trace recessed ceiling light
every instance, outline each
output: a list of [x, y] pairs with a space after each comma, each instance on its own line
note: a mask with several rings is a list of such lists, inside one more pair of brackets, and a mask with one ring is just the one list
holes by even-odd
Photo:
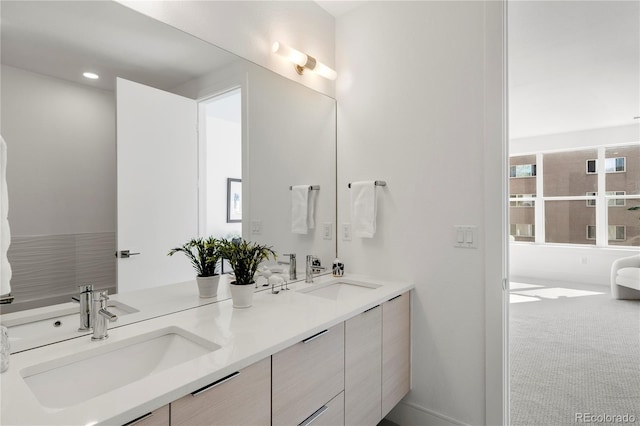
[[84, 72], [83, 75], [85, 78], [92, 79], [98, 79], [99, 77], [100, 76], [96, 74], [91, 72]]

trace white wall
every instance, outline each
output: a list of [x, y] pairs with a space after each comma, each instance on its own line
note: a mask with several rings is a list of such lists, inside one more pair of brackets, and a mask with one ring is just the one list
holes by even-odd
[[556, 134], [543, 135], [525, 138], [511, 139], [509, 142], [509, 149], [510, 155], [520, 155], [539, 152], [561, 150], [579, 149], [604, 145], [623, 144], [640, 141], [640, 123], [628, 125], [596, 129], [589, 129], [581, 131]]
[[16, 299], [7, 312], [69, 301], [70, 295], [77, 294], [77, 285], [88, 282], [101, 290], [114, 287], [115, 280], [116, 183], [115, 172], [115, 98], [114, 93], [3, 65], [1, 71], [2, 133], [8, 144], [8, 159], [7, 178], [10, 202], [9, 217], [12, 239], [8, 255], [13, 268], [12, 291]]
[[[338, 179], [338, 223], [350, 222], [348, 181], [373, 179], [386, 180], [389, 185], [378, 192], [378, 231], [374, 239], [339, 240], [339, 252], [348, 272], [375, 274], [386, 278], [413, 281], [416, 285], [413, 306], [412, 392], [392, 413], [391, 419], [401, 424], [468, 424], [501, 423], [501, 297], [500, 280], [502, 275], [501, 234], [503, 182], [501, 132], [501, 59], [502, 11], [500, 2], [388, 2], [370, 2], [337, 19]], [[453, 225], [478, 225], [480, 242], [478, 250], [453, 248]], [[485, 352], [485, 336], [492, 346]], [[492, 377], [485, 378], [485, 364]], [[485, 306], [493, 311], [485, 316]]]
[[299, 76], [295, 71], [293, 65], [282, 58], [271, 53], [272, 42], [279, 41], [315, 57], [330, 67], [334, 67], [334, 18], [312, 1], [144, 1], [116, 0], [129, 7], [203, 39], [244, 58], [293, 80], [333, 97], [335, 88], [334, 82], [310, 73]]
[[[296, 253], [298, 257], [298, 270], [303, 272], [305, 255], [310, 254], [317, 255], [325, 266], [330, 265], [336, 254], [335, 238], [323, 239], [321, 223], [330, 223], [335, 230], [336, 201], [336, 103], [334, 99], [293, 83], [272, 72], [254, 72], [249, 77], [249, 88], [247, 97], [248, 133], [249, 144], [245, 152], [247, 165], [243, 170], [244, 200], [250, 202], [248, 224], [255, 220], [262, 222], [262, 231], [258, 236], [243, 228], [243, 232], [252, 240], [273, 246], [280, 256], [286, 253]], [[291, 229], [291, 185], [320, 185], [320, 190], [316, 192], [315, 217], [316, 226], [306, 234], [292, 234]]]
[[98, 232], [115, 232], [116, 223], [115, 198], [116, 194], [115, 163], [115, 98], [114, 93], [2, 65], [2, 133], [8, 145], [8, 182], [11, 207], [9, 217], [13, 236], [63, 234]]
[[520, 243], [510, 244], [510, 275], [512, 281], [532, 281], [547, 280], [594, 284], [601, 285], [606, 287], [610, 286], [610, 274], [612, 262], [617, 259], [639, 253], [637, 248], [601, 248], [590, 246], [579, 246], [543, 245]]

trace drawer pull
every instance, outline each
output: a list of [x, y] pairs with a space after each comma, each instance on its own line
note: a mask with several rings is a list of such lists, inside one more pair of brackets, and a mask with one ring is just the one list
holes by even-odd
[[371, 311], [379, 307], [380, 307], [380, 305], [376, 305], [376, 306], [370, 308], [362, 312], [365, 313]]
[[308, 343], [318, 338], [327, 333], [330, 330], [326, 329], [310, 337], [303, 340], [302, 339], [302, 343]]
[[306, 419], [301, 423], [297, 426], [307, 426], [311, 424], [316, 420], [330, 408], [327, 405], [323, 406]]
[[191, 395], [195, 397], [196, 396], [216, 387], [232, 379], [240, 374], [239, 370], [227, 376], [222, 378], [217, 381], [210, 384], [191, 393]]
[[142, 421], [152, 416], [153, 416], [153, 412], [149, 412], [149, 413], [143, 415], [123, 425], [124, 426], [131, 426], [137, 424]]
[[388, 301], [392, 301], [402, 296], [402, 294], [401, 294], [399, 295], [398, 295], [388, 300]]

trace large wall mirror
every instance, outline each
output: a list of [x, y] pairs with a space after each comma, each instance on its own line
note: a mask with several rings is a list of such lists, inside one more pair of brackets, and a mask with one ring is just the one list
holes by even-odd
[[[8, 146], [9, 220], [13, 237], [8, 256], [13, 268], [12, 291], [15, 303], [2, 306], [2, 313], [68, 301], [80, 284], [91, 283], [97, 288], [121, 293], [195, 278], [187, 260], [166, 256], [169, 249], [186, 242], [185, 235], [227, 237], [239, 236], [273, 246], [278, 254], [317, 255], [327, 264], [335, 257], [336, 189], [336, 107], [335, 100], [115, 2], [2, 2], [1, 132]], [[315, 227], [304, 234], [291, 233], [291, 185], [315, 185]], [[163, 99], [185, 100], [187, 115], [193, 114], [187, 134], [177, 133], [179, 113]], [[154, 256], [170, 262], [170, 272], [157, 273], [155, 265], [144, 260]], [[87, 79], [82, 72], [99, 73], [99, 79]], [[127, 249], [138, 256], [113, 256]], [[323, 235], [329, 226], [332, 235]]]

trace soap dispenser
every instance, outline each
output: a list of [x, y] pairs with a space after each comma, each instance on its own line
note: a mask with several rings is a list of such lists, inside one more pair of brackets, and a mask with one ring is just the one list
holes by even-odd
[[333, 263], [332, 271], [332, 275], [335, 277], [342, 277], [344, 274], [344, 265], [342, 261], [338, 258], [336, 258]]

